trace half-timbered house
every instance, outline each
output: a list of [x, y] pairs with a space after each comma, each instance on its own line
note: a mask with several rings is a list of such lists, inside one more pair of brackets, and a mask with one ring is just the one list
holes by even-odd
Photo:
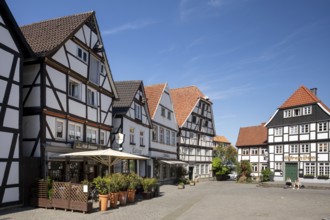
[[283, 181], [290, 177], [293, 182], [299, 176], [303, 182], [311, 181], [316, 182], [329, 178], [330, 162], [329, 153], [330, 131], [330, 110], [317, 96], [316, 89], [309, 89], [302, 85], [278, 108], [266, 125], [268, 131], [269, 153], [269, 163], [270, 167], [275, 173], [275, 180]]
[[162, 83], [164, 84], [160, 84], [145, 86], [145, 90], [147, 99], [148, 106], [152, 121], [152, 126], [151, 143], [149, 151], [149, 155], [153, 160], [153, 176], [157, 178], [160, 182], [173, 182], [177, 177], [177, 167], [181, 164], [186, 164], [178, 159], [177, 148], [177, 138], [178, 128], [175, 116], [174, 109], [171, 96], [169, 92], [169, 88], [167, 83]]
[[5, 1], [0, 1], [0, 86], [0, 138], [1, 142], [0, 149], [0, 207], [22, 202], [22, 179], [21, 166], [22, 168], [21, 153], [22, 101], [22, 89], [21, 85], [22, 75], [22, 68], [23, 60], [32, 56], [32, 52], [25, 40], [18, 26]]
[[212, 162], [213, 138], [215, 135], [215, 130], [212, 107], [212, 103], [209, 98], [202, 93], [196, 86], [189, 86], [170, 90], [171, 95], [174, 107], [175, 114], [179, 129], [179, 134], [180, 136], [178, 141], [179, 151], [178, 149], [179, 159], [187, 163], [187, 168], [190, 179], [201, 178], [208, 178], [212, 176]]
[[243, 127], [240, 128], [237, 141], [236, 146], [238, 150], [238, 162], [245, 161], [249, 161], [252, 167], [252, 171], [251, 176], [256, 179], [260, 179], [261, 173], [264, 169], [268, 168], [268, 159], [267, 128], [265, 127], [265, 123], [261, 123], [263, 124], [257, 126]]
[[88, 12], [44, 21], [20, 27], [23, 33], [32, 49], [39, 60], [31, 62], [27, 61], [24, 64], [23, 87], [23, 102], [24, 106], [23, 127], [23, 156], [30, 158], [40, 158], [41, 177], [49, 176], [56, 180], [77, 181], [87, 178], [92, 179], [101, 168], [91, 161], [85, 161], [81, 159], [69, 160], [69, 158], [58, 158], [58, 154], [92, 149], [109, 148], [112, 125], [112, 113], [113, 99], [118, 98], [111, 72], [104, 49], [101, 35], [94, 12]]
[[213, 146], [215, 147], [219, 146], [224, 147], [230, 146], [231, 144], [225, 136], [215, 136], [213, 139]]
[[[114, 129], [113, 131], [114, 135], [123, 134], [125, 139], [119, 143], [113, 135], [112, 146], [114, 149], [133, 154], [143, 156], [149, 156], [150, 138], [151, 120], [146, 100], [146, 97], [144, 89], [143, 82], [138, 80], [134, 81], [116, 81], [115, 85], [118, 91], [119, 99], [114, 102], [113, 107], [113, 123]], [[114, 172], [121, 172], [125, 173], [130, 172], [134, 172], [144, 177], [146, 176], [150, 176], [151, 170], [151, 166], [147, 160], [141, 161], [132, 160], [128, 161], [124, 161], [120, 164], [114, 165]]]

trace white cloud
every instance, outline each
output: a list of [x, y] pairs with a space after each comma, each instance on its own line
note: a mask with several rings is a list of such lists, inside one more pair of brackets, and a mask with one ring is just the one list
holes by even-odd
[[130, 23], [127, 23], [109, 30], [106, 30], [101, 33], [104, 35], [109, 35], [116, 34], [123, 31], [134, 30], [141, 29], [154, 24], [157, 22], [151, 21], [143, 20], [145, 21], [138, 21]]

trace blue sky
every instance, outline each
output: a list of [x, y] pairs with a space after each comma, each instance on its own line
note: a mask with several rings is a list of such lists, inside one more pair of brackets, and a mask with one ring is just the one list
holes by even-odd
[[19, 25], [27, 24], [47, 19], [94, 10], [96, 14], [112, 72], [115, 80], [123, 80], [142, 79], [146, 85], [168, 82], [171, 88], [195, 85], [212, 100], [217, 134], [226, 136], [235, 145], [240, 127], [257, 125], [268, 120], [279, 106], [297, 89], [302, 85], [311, 88], [318, 87], [318, 96], [326, 105], [330, 105], [330, 1], [326, 0], [160, 0], [56, 0], [51, 1], [39, 0], [28, 1], [24, 0], [6, 0]]

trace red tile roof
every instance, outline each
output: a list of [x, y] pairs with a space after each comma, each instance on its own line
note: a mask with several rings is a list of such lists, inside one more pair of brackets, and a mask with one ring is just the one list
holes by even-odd
[[314, 104], [321, 101], [316, 97], [317, 96], [313, 93], [307, 88], [304, 86], [302, 86], [296, 90], [279, 108], [280, 109], [290, 108], [292, 107], [306, 105], [310, 104]]
[[34, 52], [39, 56], [45, 55], [46, 53], [51, 51], [56, 48], [63, 43], [66, 39], [83, 25], [90, 16], [94, 14], [94, 12], [86, 12], [88, 13], [83, 13], [44, 21], [27, 25], [20, 27], [23, 34]]
[[187, 87], [174, 89], [171, 89], [170, 92], [172, 99], [173, 104], [177, 122], [180, 127], [182, 127], [186, 120], [189, 116], [193, 110], [199, 99], [204, 99], [205, 97], [203, 93], [195, 86], [191, 86]]
[[231, 144], [230, 143], [225, 136], [215, 136], [213, 139], [214, 142], [225, 143]]
[[152, 119], [153, 119], [155, 115], [156, 110], [161, 98], [163, 92], [166, 86], [166, 83], [162, 83], [164, 84], [157, 84], [148, 86], [144, 86], [147, 99], [149, 110]]
[[262, 123], [261, 125], [248, 127], [244, 127], [240, 128], [240, 129], [236, 145], [236, 147], [253, 146], [267, 145], [267, 129], [264, 125], [266, 124]]

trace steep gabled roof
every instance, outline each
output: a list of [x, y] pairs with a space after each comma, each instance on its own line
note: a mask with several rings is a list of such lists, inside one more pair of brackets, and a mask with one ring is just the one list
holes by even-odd
[[10, 32], [15, 41], [15, 42], [19, 48], [18, 48], [25, 58], [29, 57], [33, 57], [33, 53], [25, 38], [17, 24], [17, 23], [8, 6], [4, 0], [0, 0], [0, 12], [1, 16], [9, 29]]
[[130, 81], [115, 81], [115, 86], [116, 86], [119, 97], [119, 100], [114, 101], [113, 106], [113, 110], [118, 112], [119, 111], [124, 113], [128, 112], [127, 111], [130, 107], [134, 99], [135, 95], [137, 92], [137, 91], [142, 84], [142, 81], [140, 80], [134, 80]]
[[199, 100], [205, 98], [204, 94], [195, 86], [188, 86], [190, 87], [186, 87], [174, 89], [170, 89], [170, 93], [171, 95], [175, 113], [177, 122], [179, 127], [182, 127], [186, 120], [194, 109], [194, 108]]
[[93, 11], [84, 13], [62, 17], [43, 21], [27, 25], [20, 27], [27, 41], [37, 56], [43, 56], [52, 51], [56, 49], [64, 42], [74, 34], [86, 21], [89, 18], [95, 13]]
[[237, 141], [236, 146], [237, 147], [254, 146], [267, 145], [267, 139], [268, 137], [267, 128], [266, 128], [264, 123], [260, 124], [262, 125], [248, 127], [244, 127], [240, 128], [240, 129]]
[[213, 139], [214, 142], [222, 143], [226, 143], [230, 144], [230, 143], [226, 137], [224, 136], [215, 136]]
[[320, 101], [313, 92], [304, 86], [302, 86], [296, 90], [279, 108], [279, 109], [283, 109], [288, 108], [299, 106], [311, 104], [314, 104], [320, 102]]
[[145, 91], [147, 99], [149, 110], [152, 120], [154, 118], [157, 107], [159, 104], [162, 94], [163, 93], [167, 83], [162, 83], [164, 84], [158, 84], [147, 86], [145, 86]]

